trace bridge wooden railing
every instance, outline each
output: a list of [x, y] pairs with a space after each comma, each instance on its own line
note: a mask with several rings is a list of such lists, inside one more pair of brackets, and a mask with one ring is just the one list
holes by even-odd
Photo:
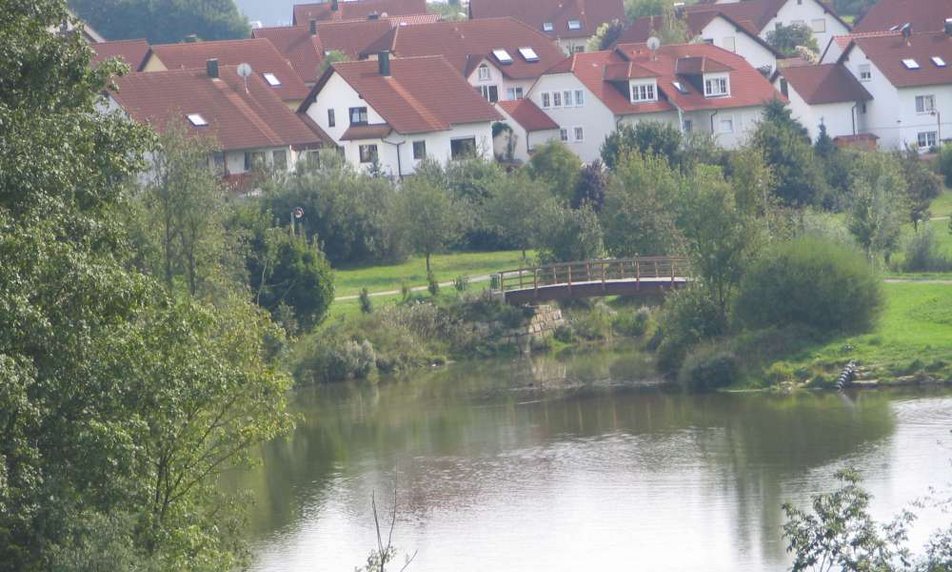
[[503, 293], [511, 291], [534, 290], [549, 286], [567, 286], [570, 291], [573, 284], [605, 283], [619, 281], [638, 283], [642, 281], [650, 281], [656, 283], [662, 280], [669, 280], [673, 282], [687, 278], [690, 271], [688, 261], [685, 257], [652, 256], [621, 259], [607, 259], [553, 264], [534, 268], [524, 268], [500, 272], [492, 276], [491, 291]]

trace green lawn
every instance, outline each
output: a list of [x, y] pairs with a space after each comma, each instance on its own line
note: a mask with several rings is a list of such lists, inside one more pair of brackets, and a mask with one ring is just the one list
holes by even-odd
[[[424, 257], [413, 257], [401, 264], [343, 269], [335, 269], [335, 282], [336, 296], [357, 295], [363, 287], [372, 293], [399, 290], [404, 282], [411, 287], [426, 286], [427, 282]], [[462, 275], [472, 279], [504, 270], [519, 268], [522, 264], [522, 255], [520, 251], [499, 251], [497, 252], [470, 252], [447, 254], [439, 254], [431, 256], [431, 265], [438, 282], [449, 282]]]
[[952, 215], [952, 190], [946, 189], [931, 205], [930, 210], [933, 217], [946, 217]]
[[886, 305], [875, 330], [865, 335], [838, 339], [821, 347], [813, 348], [790, 360], [798, 365], [820, 367], [841, 364], [850, 359], [857, 359], [879, 376], [912, 374], [924, 368], [946, 378], [952, 376], [952, 285], [928, 283], [885, 284]]

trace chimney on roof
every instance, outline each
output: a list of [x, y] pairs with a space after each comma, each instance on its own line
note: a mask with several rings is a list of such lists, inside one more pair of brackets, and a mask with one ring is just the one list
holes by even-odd
[[333, 12], [337, 12], [339, 8], [339, 5], [338, 0], [331, 0], [331, 11]]
[[190, 34], [185, 37], [185, 42], [188, 43], [196, 43], [200, 40], [196, 34]]
[[219, 78], [219, 60], [216, 58], [211, 58], [206, 61], [206, 68], [208, 77], [215, 79]]
[[912, 29], [910, 23], [905, 23], [901, 26], [900, 31], [902, 35], [905, 39], [908, 45], [911, 37]]
[[368, 20], [379, 20], [380, 16], [376, 11], [374, 11], [368, 14]]
[[378, 62], [379, 74], [384, 77], [392, 76], [391, 75], [390, 51], [381, 51], [378, 55]]
[[310, 19], [309, 22], [309, 31], [311, 36], [316, 36], [317, 34], [317, 20], [315, 19]]
[[944, 27], [946, 35], [951, 36], [952, 36], [952, 18], [947, 18], [945, 21], [945, 25]]

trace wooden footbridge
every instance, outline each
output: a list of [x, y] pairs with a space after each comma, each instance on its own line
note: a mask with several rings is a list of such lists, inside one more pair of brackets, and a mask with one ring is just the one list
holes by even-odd
[[615, 295], [635, 295], [683, 286], [691, 279], [687, 258], [675, 257], [639, 257], [624, 259], [606, 259], [563, 263], [505, 271], [492, 275], [491, 291], [512, 305], [540, 301], [562, 300]]

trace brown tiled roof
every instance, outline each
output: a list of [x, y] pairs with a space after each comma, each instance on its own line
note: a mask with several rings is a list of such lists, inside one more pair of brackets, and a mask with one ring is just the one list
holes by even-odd
[[388, 136], [393, 130], [389, 124], [358, 125], [351, 125], [342, 135], [340, 140], [345, 141], [371, 139], [378, 139]]
[[347, 55], [351, 59], [358, 59], [360, 54], [365, 52], [370, 46], [390, 32], [392, 28], [390, 20], [350, 20], [350, 21], [319, 22], [317, 29], [319, 38], [325, 52], [333, 50], [339, 51]]
[[[592, 52], [575, 54], [546, 73], [572, 73], [616, 115], [669, 111], [678, 108], [687, 111], [706, 109], [721, 109], [758, 106], [774, 98], [782, 98], [759, 72], [738, 55], [709, 44], [684, 44], [663, 46], [653, 55], [644, 44], [624, 44], [611, 51]], [[627, 79], [621, 81], [605, 80], [604, 75], [605, 67], [620, 64], [634, 63], [653, 74], [657, 79], [657, 86], [663, 96], [653, 102], [631, 103], [627, 89]], [[708, 71], [729, 70], [731, 95], [725, 97], [705, 98], [699, 73], [701, 69]], [[677, 81], [687, 93], [682, 93], [673, 86]], [[677, 73], [677, 69], [686, 69], [692, 73]]]
[[316, 81], [323, 57], [324, 50], [317, 36], [311, 36], [309, 26], [296, 26], [292, 27], [276, 27], [255, 29], [251, 31], [255, 38], [267, 38], [285, 58], [302, 80], [307, 83], [312, 83]]
[[130, 40], [110, 41], [91, 44], [90, 47], [93, 52], [91, 63], [97, 65], [108, 59], [117, 58], [129, 65], [132, 71], [139, 71], [145, 63], [150, 49], [148, 42], [144, 39], [134, 39]]
[[207, 60], [217, 58], [221, 65], [238, 65], [245, 62], [251, 66], [256, 77], [268, 72], [274, 74], [282, 84], [271, 89], [285, 101], [300, 101], [307, 95], [308, 89], [301, 78], [285, 58], [268, 39], [260, 38], [216, 41], [156, 45], [152, 46], [152, 51], [168, 69], [205, 69]]
[[559, 129], [559, 125], [539, 108], [530, 99], [513, 100], [501, 101], [496, 104], [499, 107], [508, 115], [528, 132], [532, 132]]
[[839, 64], [823, 64], [785, 67], [778, 71], [784, 77], [792, 88], [810, 105], [847, 102], [867, 101], [873, 98], [867, 91], [845, 67]]
[[311, 19], [320, 21], [331, 20], [365, 19], [372, 14], [394, 16], [399, 15], [418, 14], [427, 13], [426, 0], [371, 0], [341, 1], [337, 3], [338, 9], [333, 11], [333, 4], [330, 0], [322, 3], [297, 4], [293, 8], [293, 17], [292, 24], [297, 25], [307, 25]]
[[[582, 38], [594, 35], [599, 25], [614, 20], [625, 21], [626, 17], [622, 0], [470, 0], [470, 18], [475, 19], [495, 18], [510, 16], [526, 24], [534, 29], [546, 33], [551, 39], [568, 38]], [[579, 30], [569, 30], [568, 21], [578, 20], [581, 25]], [[552, 31], [544, 31], [544, 24], [552, 23]]]
[[[712, 9], [685, 12], [684, 20], [690, 33], [695, 36], [701, 35], [704, 29], [712, 20], [719, 17], [743, 31], [746, 35], [766, 49], [779, 57], [780, 55], [775, 49], [758, 36], [760, 30], [756, 29], [756, 25], [749, 21], [736, 21], [729, 15]], [[651, 35], [663, 26], [663, 16], [649, 16], [636, 19], [631, 25], [622, 32], [615, 44], [634, 43], [644, 43]]]
[[[900, 34], [853, 37], [849, 48], [840, 56], [840, 62], [844, 61], [855, 47], [859, 47], [869, 59], [886, 77], [894, 87], [907, 87], [952, 84], [952, 38], [942, 32], [928, 32], [926, 33], [913, 33], [908, 40]], [[902, 62], [907, 59], [916, 61], [919, 69], [909, 69]], [[934, 64], [933, 57], [939, 57], [946, 65], [942, 66]]]
[[945, 19], [952, 18], [952, 3], [948, 0], [878, 0], [854, 27], [854, 32], [868, 32], [888, 29], [907, 23], [911, 24], [913, 32], [943, 31]]
[[[498, 66], [503, 74], [512, 79], [532, 79], [541, 76], [544, 71], [564, 59], [564, 52], [545, 35], [512, 18], [493, 18], [493, 19], [445, 22], [416, 26], [397, 27], [367, 49], [365, 55], [387, 50], [401, 57], [441, 55], [461, 74], [467, 77], [483, 59], [488, 59]], [[528, 63], [520, 54], [518, 49], [531, 46], [540, 60]], [[513, 60], [511, 64], [501, 64], [492, 54], [495, 49], [505, 49]]]
[[501, 118], [498, 112], [482, 97], [440, 56], [396, 58], [391, 60], [391, 76], [380, 76], [377, 61], [370, 60], [336, 63], [322, 76], [300, 109], [306, 109], [334, 73], [338, 74], [397, 132], [403, 134], [423, 133], [450, 129], [454, 125], [495, 121]]
[[[208, 136], [215, 140], [220, 150], [241, 150], [288, 146], [303, 148], [319, 146], [322, 142], [331, 143], [331, 139], [312, 124], [306, 122], [283, 103], [261, 77], [254, 75], [248, 78], [246, 91], [244, 79], [237, 75], [236, 66], [221, 66], [219, 79], [211, 79], [204, 70], [177, 70], [147, 73], [143, 72], [131, 73], [115, 79], [116, 90], [109, 93], [133, 120], [150, 125], [161, 132], [169, 125], [176, 123], [185, 127], [191, 136]], [[195, 126], [187, 118], [187, 114], [198, 114], [207, 122], [208, 126]]]

